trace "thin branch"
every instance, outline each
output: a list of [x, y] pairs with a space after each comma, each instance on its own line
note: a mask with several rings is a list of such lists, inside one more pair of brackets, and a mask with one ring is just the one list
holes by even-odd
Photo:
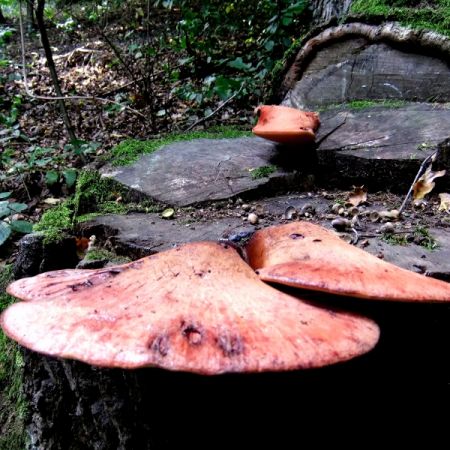
[[34, 94], [28, 87], [28, 80], [26, 67], [25, 48], [25, 42], [23, 24], [23, 18], [21, 12], [19, 16], [21, 52], [22, 72], [23, 81], [24, 87], [25, 92], [28, 97], [39, 100], [53, 101], [64, 100], [80, 100], [97, 101], [105, 103], [114, 104], [118, 105], [143, 118], [146, 119], [146, 116], [140, 112], [126, 105], [121, 104], [113, 100], [103, 98], [94, 96], [42, 96]]
[[408, 192], [400, 208], [399, 209], [399, 216], [401, 215], [412, 192], [416, 183], [426, 167], [428, 166], [435, 156], [436, 156], [437, 152], [435, 152], [426, 158], [425, 158], [421, 164], [414, 180], [410, 187]]
[[186, 132], [190, 131], [191, 130], [198, 125], [206, 121], [214, 115], [219, 111], [227, 104], [233, 100], [242, 90], [244, 86], [244, 83], [242, 83], [238, 91], [236, 92], [219, 106], [218, 108], [205, 117], [202, 118], [198, 120], [184, 130]]

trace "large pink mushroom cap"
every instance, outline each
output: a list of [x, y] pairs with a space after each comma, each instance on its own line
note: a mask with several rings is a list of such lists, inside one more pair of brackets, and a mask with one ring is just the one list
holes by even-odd
[[75, 359], [99, 366], [127, 368], [154, 367], [205, 374], [218, 374], [228, 372], [249, 372], [276, 371], [318, 367], [344, 361], [367, 352], [376, 345], [380, 331], [373, 321], [351, 313], [331, 311], [278, 291], [262, 282], [232, 247], [210, 242], [189, 244], [120, 266], [95, 270], [64, 270], [51, 272], [13, 282], [8, 289], [9, 293], [24, 300], [9, 307], [1, 316], [1, 325], [6, 334], [28, 348], [49, 355]]
[[378, 300], [389, 300], [409, 302], [450, 302], [450, 283], [427, 277], [407, 270], [381, 260], [374, 256], [341, 240], [337, 235], [320, 226], [304, 221], [297, 221], [289, 224], [266, 228], [255, 233], [247, 245], [246, 250], [250, 264], [257, 272], [262, 280], [285, 285], [343, 295]]

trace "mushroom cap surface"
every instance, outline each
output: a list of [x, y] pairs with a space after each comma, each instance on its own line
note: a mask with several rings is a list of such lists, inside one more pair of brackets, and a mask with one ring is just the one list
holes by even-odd
[[283, 293], [262, 282], [232, 247], [218, 243], [203, 242], [189, 244], [123, 265], [95, 270], [60, 270], [13, 282], [8, 289], [9, 293], [26, 301], [13, 304], [1, 315], [0, 322], [6, 334], [28, 348], [49, 355], [75, 359], [91, 364], [108, 367], [133, 368], [153, 366], [173, 370], [210, 374], [291, 370], [324, 366], [349, 359], [373, 349], [379, 337], [379, 328], [372, 320], [350, 313], [331, 311]]
[[285, 106], [275, 105], [263, 105], [256, 109], [259, 116], [258, 122], [252, 130], [255, 135], [278, 143], [287, 144], [310, 143], [314, 142], [315, 138], [315, 132], [318, 128], [320, 124], [319, 118], [317, 114], [313, 112], [307, 112]]
[[450, 302], [450, 283], [427, 277], [385, 262], [363, 250], [346, 243], [336, 235], [322, 227], [305, 221], [299, 221], [288, 224], [266, 228], [255, 232], [245, 248], [250, 266], [255, 269], [262, 280], [285, 285], [343, 295], [376, 300], [389, 300], [409, 302]]

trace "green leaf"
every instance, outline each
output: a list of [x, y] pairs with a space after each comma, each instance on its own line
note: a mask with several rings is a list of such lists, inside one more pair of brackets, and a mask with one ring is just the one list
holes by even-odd
[[292, 4], [283, 10], [282, 13], [283, 15], [290, 14], [299, 14], [303, 12], [306, 8], [308, 3], [304, 0]]
[[25, 234], [30, 233], [33, 231], [33, 224], [27, 221], [21, 220], [14, 220], [16, 221], [11, 221], [10, 226], [10, 228], [14, 231]]
[[46, 172], [45, 179], [47, 185], [50, 186], [58, 182], [59, 178], [59, 173], [56, 171], [53, 170], [51, 171]]
[[65, 169], [67, 170], [63, 171], [63, 176], [66, 184], [68, 188], [71, 188], [75, 184], [77, 177], [77, 171], [74, 169]]
[[275, 44], [274, 41], [270, 40], [269, 40], [265, 42], [264, 46], [266, 50], [270, 52], [271, 51], [273, 50]]
[[0, 246], [7, 240], [11, 233], [11, 229], [9, 225], [7, 223], [0, 221]]
[[5, 199], [9, 197], [11, 197], [9, 196], [13, 193], [11, 192], [1, 192], [0, 195], [0, 199]]
[[215, 93], [223, 100], [225, 100], [232, 95], [233, 91], [237, 91], [240, 86], [240, 82], [234, 79], [229, 78], [222, 76], [218, 76], [216, 79], [214, 89]]
[[228, 62], [227, 65], [228, 66], [235, 69], [245, 71], [247, 71], [252, 67], [251, 63], [244, 63], [242, 57], [238, 57], [232, 61]]
[[11, 202], [5, 201], [1, 201], [0, 204], [0, 218], [12, 215], [16, 213], [18, 213], [24, 210], [28, 207], [26, 204]]

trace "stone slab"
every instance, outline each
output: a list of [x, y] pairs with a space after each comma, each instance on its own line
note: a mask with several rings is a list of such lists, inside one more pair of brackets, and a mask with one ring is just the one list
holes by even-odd
[[[251, 232], [260, 227], [283, 223], [283, 214], [288, 206], [294, 207], [300, 212], [306, 205], [313, 208], [313, 221], [331, 229], [330, 207], [333, 203], [320, 196], [296, 195], [292, 196], [281, 196], [257, 202], [265, 211], [263, 222], [255, 226], [243, 221], [241, 217], [230, 217], [214, 218], [200, 222], [188, 223], [184, 219], [169, 221], [162, 219], [156, 214], [131, 214], [126, 216], [114, 215], [100, 216], [88, 222], [81, 224], [81, 233], [87, 236], [95, 234], [100, 245], [106, 244], [120, 254], [136, 258], [172, 248], [177, 245], [187, 242], [209, 240], [218, 240], [240, 232]], [[429, 227], [428, 231], [438, 244], [437, 249], [429, 250], [413, 243], [404, 246], [387, 244], [375, 231], [381, 225], [369, 223], [365, 231], [360, 231], [361, 236], [359, 243], [366, 241], [365, 250], [387, 261], [412, 271], [431, 275], [443, 279], [450, 280], [450, 228]]]
[[260, 138], [251, 137], [232, 139], [201, 139], [168, 145], [152, 154], [143, 156], [133, 165], [103, 171], [103, 175], [110, 177], [133, 190], [140, 192], [162, 203], [179, 206], [184, 206], [206, 201], [226, 199], [242, 193], [271, 189], [279, 185], [293, 185], [295, 181], [292, 171], [287, 171], [279, 167], [272, 173], [265, 177], [255, 179], [252, 175], [252, 169], [273, 165], [273, 159], [277, 152], [275, 144]]
[[359, 110], [332, 109], [321, 113], [322, 124], [317, 137], [320, 144], [318, 148], [318, 175], [348, 185], [356, 183], [363, 184], [371, 188], [385, 190], [389, 189], [404, 190], [409, 187], [422, 161], [436, 150], [438, 144], [448, 138], [450, 127], [450, 106], [424, 103], [414, 103], [395, 108], [377, 106]]
[[430, 55], [402, 51], [384, 43], [371, 44], [364, 38], [353, 38], [334, 43], [317, 52], [293, 88], [286, 96], [282, 103], [302, 109], [315, 109], [328, 105], [346, 103], [356, 100], [370, 99], [375, 100], [394, 100], [428, 102], [450, 102], [450, 66], [445, 61]]
[[177, 245], [188, 242], [209, 240], [216, 241], [229, 234], [241, 231], [251, 231], [255, 227], [242, 225], [242, 220], [238, 218], [229, 218], [210, 221], [206, 223], [186, 223], [182, 221], [161, 219], [158, 214], [131, 214], [126, 216], [116, 215], [107, 215], [98, 217], [80, 225], [81, 232], [87, 236], [94, 235], [102, 246], [107, 241], [114, 251], [121, 255], [125, 255], [134, 258], [138, 258], [172, 248]]

